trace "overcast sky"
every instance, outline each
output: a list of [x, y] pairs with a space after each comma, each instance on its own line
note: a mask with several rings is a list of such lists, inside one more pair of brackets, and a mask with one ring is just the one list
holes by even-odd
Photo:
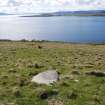
[[105, 0], [0, 0], [0, 12], [15, 13], [34, 13], [43, 12], [58, 11], [63, 11], [68, 10], [66, 11], [72, 10], [70, 11], [75, 10], [91, 10], [104, 9], [105, 11]]

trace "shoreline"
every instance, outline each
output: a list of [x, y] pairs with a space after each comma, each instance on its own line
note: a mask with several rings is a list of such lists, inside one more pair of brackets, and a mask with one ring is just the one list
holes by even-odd
[[46, 40], [30, 40], [24, 39], [18, 40], [4, 39], [0, 39], [0, 42], [43, 42], [56, 43], [61, 43], [74, 44], [80, 44], [93, 45], [105, 45], [105, 42], [74, 42], [64, 41], [60, 41]]

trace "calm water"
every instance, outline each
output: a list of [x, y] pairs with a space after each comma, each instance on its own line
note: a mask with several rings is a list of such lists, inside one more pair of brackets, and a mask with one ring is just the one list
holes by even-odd
[[26, 39], [33, 40], [31, 39], [42, 40], [54, 40], [59, 41], [76, 42], [105, 42], [105, 17], [23, 17], [25, 18], [19, 17], [15, 17], [17, 16], [11, 17], [7, 17], [1, 16], [0, 19], [0, 39], [16, 39], [14, 40], [21, 39]]

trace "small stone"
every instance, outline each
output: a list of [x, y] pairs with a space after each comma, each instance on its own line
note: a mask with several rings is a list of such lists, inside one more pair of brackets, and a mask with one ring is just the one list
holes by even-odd
[[38, 48], [41, 49], [42, 49], [42, 46], [38, 45]]
[[47, 99], [48, 98], [48, 94], [46, 92], [42, 92], [42, 94], [41, 92], [39, 96], [40, 98], [41, 99]]
[[58, 94], [58, 90], [54, 89], [50, 90], [43, 90], [38, 93], [38, 97], [41, 99], [47, 99], [47, 98]]

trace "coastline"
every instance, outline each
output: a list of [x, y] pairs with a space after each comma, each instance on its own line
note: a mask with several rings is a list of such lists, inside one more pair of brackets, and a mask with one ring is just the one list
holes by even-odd
[[86, 45], [84, 44], [89, 45], [104, 45], [105, 43], [105, 42], [73, 42], [65, 41], [61, 41], [47, 40], [34, 40], [36, 39], [30, 40], [24, 39], [18, 40], [4, 39], [0, 39], [0, 42], [38, 42], [42, 43], [46, 42], [51, 43], [57, 43], [70, 44], [82, 44]]

